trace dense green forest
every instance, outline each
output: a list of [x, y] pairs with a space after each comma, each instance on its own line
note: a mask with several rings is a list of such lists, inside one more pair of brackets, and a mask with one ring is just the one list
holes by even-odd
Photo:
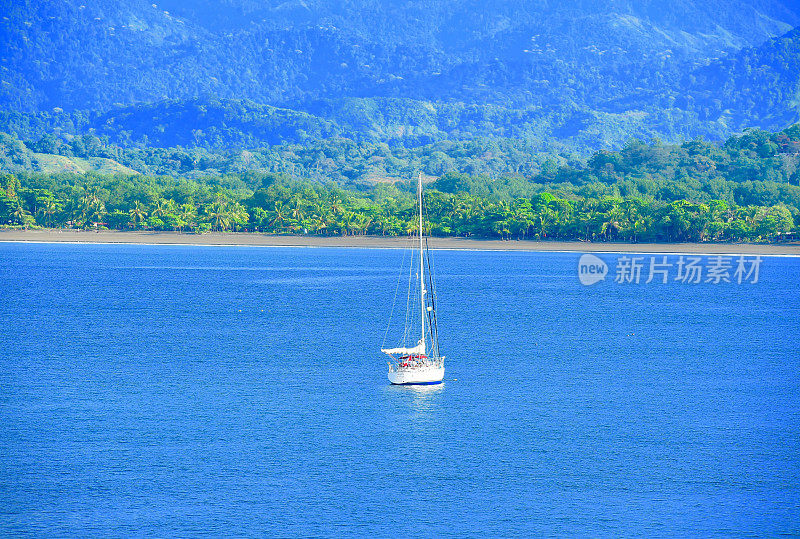
[[[685, 66], [668, 64], [652, 75], [638, 74], [623, 82], [606, 81], [602, 89], [585, 88], [585, 96], [562, 101], [532, 99], [528, 102], [504, 101], [467, 101], [384, 96], [356, 97], [342, 96], [292, 102], [280, 107], [238, 98], [196, 97], [114, 106], [110, 108], [66, 110], [60, 107], [35, 111], [18, 110], [13, 107], [0, 108], [0, 130], [30, 141], [52, 133], [60, 138], [93, 135], [125, 148], [172, 147], [200, 148], [218, 152], [231, 149], [253, 149], [282, 144], [307, 144], [338, 136], [366, 144], [382, 143], [410, 148], [442, 141], [466, 141], [481, 138], [516, 139], [544, 152], [563, 151], [588, 155], [594, 150], [622, 146], [630, 137], [649, 138], [656, 136], [666, 140], [690, 139], [701, 136], [713, 140], [725, 139], [731, 132], [755, 125], [773, 131], [800, 120], [800, 28], [755, 48], [746, 49], [686, 71]], [[572, 67], [564, 67], [567, 73], [542, 88], [547, 93], [569, 77], [577, 85], [580, 79]], [[525, 80], [519, 84], [529, 90], [541, 86]], [[589, 72], [585, 77], [594, 84], [601, 75]], [[599, 96], [614, 88], [616, 93], [599, 100]], [[501, 87], [493, 82], [485, 86]]]
[[[497, 238], [653, 241], [775, 241], [797, 231], [800, 224], [800, 123], [775, 134], [753, 129], [718, 146], [698, 139], [678, 145], [632, 140], [618, 152], [599, 151], [586, 160], [546, 160], [536, 173], [492, 176], [449, 171], [431, 177], [426, 192], [426, 210], [432, 235]], [[405, 164], [407, 181], [342, 185], [262, 170], [190, 178], [131, 174], [85, 174], [17, 172], [0, 178], [0, 224], [17, 227], [29, 226], [192, 231], [229, 230], [300, 234], [357, 234], [400, 235], [414, 233], [414, 183], [411, 179], [415, 160]], [[375, 156], [360, 154], [358, 145], [339, 149], [351, 167], [365, 166]], [[30, 144], [40, 151], [59, 142], [49, 139]], [[6, 159], [9, 144], [26, 145], [6, 136]]]
[[443, 141], [413, 148], [393, 146], [380, 142], [358, 142], [339, 137], [296, 144], [284, 144], [248, 150], [226, 151], [213, 151], [202, 148], [172, 147], [143, 147], [125, 148], [109, 143], [107, 137], [85, 135], [68, 139], [47, 135], [37, 140], [24, 142], [13, 136], [0, 133], [0, 171], [15, 172], [36, 171], [40, 172], [79, 171], [122, 172], [200, 178], [205, 176], [246, 172], [252, 170], [280, 173], [293, 178], [309, 178], [321, 181], [330, 180], [343, 184], [381, 182], [407, 178], [417, 170], [432, 176], [451, 172], [492, 175], [517, 174], [532, 175], [547, 161], [565, 162], [576, 161], [566, 153], [547, 153], [524, 141], [512, 139], [485, 138], [468, 141]]
[[58, 137], [97, 136], [124, 148], [172, 147], [201, 148], [215, 152], [314, 143], [338, 136], [361, 143], [413, 148], [441, 142], [492, 138], [520, 140], [542, 152], [566, 151], [587, 156], [600, 149], [621, 148], [630, 137], [678, 142], [700, 137], [719, 141], [750, 126], [775, 131], [800, 120], [800, 11], [795, 2], [780, 0], [732, 0], [721, 5], [713, 0], [658, 2], [589, 2], [582, 0], [547, 3], [492, 0], [477, 3], [465, 0], [391, 2], [318, 0], [311, 3], [243, 0], [92, 2], [44, 0], [39, 2], [6, 2], [0, 25], [0, 130], [30, 141], [52, 133]]

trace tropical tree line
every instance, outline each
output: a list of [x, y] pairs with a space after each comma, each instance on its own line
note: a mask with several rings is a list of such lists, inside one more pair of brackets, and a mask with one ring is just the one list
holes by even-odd
[[[94, 175], [5, 175], [0, 178], [0, 225], [18, 227], [61, 227], [83, 229], [152, 230], [186, 232], [243, 231], [279, 234], [401, 236], [417, 232], [412, 184], [382, 184], [360, 191], [344, 189], [336, 185], [295, 181], [275, 175], [264, 176], [261, 187], [253, 191], [234, 178], [211, 185], [181, 179], [142, 177], [110, 177]], [[512, 199], [477, 195], [462, 190], [442, 191], [453, 187], [454, 177], [446, 176], [432, 183], [426, 191], [427, 232], [431, 235], [511, 239], [678, 242], [683, 241], [779, 241], [798, 231], [800, 215], [796, 207], [782, 203], [770, 205], [739, 205], [723, 200], [692, 201], [684, 199], [664, 200], [631, 195], [603, 194], [587, 197], [560, 189]]]

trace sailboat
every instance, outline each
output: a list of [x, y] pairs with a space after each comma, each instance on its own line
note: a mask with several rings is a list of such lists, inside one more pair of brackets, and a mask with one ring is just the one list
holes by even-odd
[[[406, 346], [405, 342], [394, 348], [381, 348], [382, 352], [390, 356], [388, 379], [393, 384], [399, 385], [422, 384], [437, 384], [442, 382], [444, 375], [444, 356], [440, 355], [436, 314], [435, 293], [431, 260], [424, 234], [422, 174], [419, 174], [417, 189], [418, 214], [419, 220], [418, 232], [419, 239], [418, 256], [414, 257], [412, 252], [412, 270], [409, 276], [409, 289], [404, 336], [404, 340], [412, 339], [413, 346]], [[414, 326], [417, 307], [420, 318], [418, 330]], [[411, 288], [418, 280], [418, 289], [412, 295]], [[413, 269], [415, 257], [418, 270], [415, 276]]]

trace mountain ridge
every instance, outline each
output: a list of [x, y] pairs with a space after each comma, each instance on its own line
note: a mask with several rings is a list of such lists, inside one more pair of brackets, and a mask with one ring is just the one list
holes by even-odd
[[[102, 0], [92, 3], [46, 1], [19, 5], [5, 0], [7, 16], [0, 24], [3, 36], [0, 94], [1, 129], [32, 140], [51, 130], [70, 135], [97, 134], [124, 145], [145, 141], [162, 145], [252, 147], [336, 136], [414, 146], [447, 139], [464, 140], [476, 137], [524, 138], [544, 149], [558, 147], [585, 154], [598, 149], [618, 147], [631, 137], [678, 140], [699, 137], [720, 140], [749, 126], [775, 130], [798, 121], [799, 31], [785, 31], [800, 24], [800, 7], [776, 0], [735, 0], [722, 6], [710, 0], [674, 3], [572, 0], [555, 5], [515, 1], [417, 0], [401, 3], [370, 1], [257, 2], [246, 0], [207, 0], [187, 6], [174, 0], [152, 4], [138, 0], [123, 4]], [[232, 109], [243, 103], [244, 118], [223, 118], [215, 124], [195, 113], [199, 103], [217, 101]], [[211, 129], [228, 135], [198, 138], [191, 132]], [[24, 123], [40, 125], [36, 130], [19, 128]]]

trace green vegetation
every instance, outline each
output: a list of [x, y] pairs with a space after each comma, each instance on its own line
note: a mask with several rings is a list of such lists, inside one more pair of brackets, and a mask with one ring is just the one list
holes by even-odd
[[139, 2], [42, 0], [35, 2], [6, 2], [0, 30], [4, 35], [0, 91], [0, 130], [33, 141], [50, 132], [75, 137], [94, 134], [124, 148], [159, 146], [235, 151], [279, 144], [303, 144], [339, 136], [361, 143], [380, 143], [411, 148], [439, 142], [492, 138], [520, 139], [542, 151], [563, 150], [587, 156], [596, 150], [621, 147], [629, 137], [675, 141], [700, 137], [719, 141], [750, 126], [775, 131], [800, 120], [797, 95], [800, 71], [800, 13], [796, 2], [765, 0], [646, 2], [541, 2], [412, 0], [397, 2], [319, 0], [307, 5], [303, 2], [226, 0]]
[[[444, 170], [432, 177], [425, 197], [432, 235], [505, 238], [652, 241], [773, 241], [798, 230], [800, 219], [800, 123], [776, 134], [753, 129], [718, 146], [697, 139], [677, 146], [631, 140], [620, 152], [598, 152], [585, 162], [545, 160], [537, 173], [493, 176]], [[195, 178], [127, 174], [18, 172], [0, 177], [0, 222], [8, 226], [29, 226], [193, 231], [232, 230], [298, 234], [355, 234], [402, 235], [414, 232], [413, 181], [350, 184], [347, 189], [335, 183], [298, 178], [264, 169], [225, 174], [208, 174]], [[335, 140], [327, 143], [343, 164], [353, 170], [374, 166], [375, 146], [366, 152], [350, 141], [337, 146]], [[405, 162], [384, 145], [384, 160], [395, 160], [398, 173], [410, 178], [415, 166], [431, 157], [428, 153], [406, 154]], [[0, 157], [7, 163], [24, 161], [32, 149], [12, 137], [5, 136]], [[74, 149], [85, 139], [66, 144], [53, 139], [29, 144], [37, 150], [52, 150], [51, 143]], [[294, 163], [279, 152], [269, 155], [284, 167]], [[126, 162], [126, 151], [116, 148], [116, 158]], [[327, 158], [324, 152], [310, 159], [311, 164]], [[312, 165], [306, 163], [301, 169], [307, 172]]]
[[484, 174], [495, 176], [513, 174], [533, 175], [548, 159], [567, 163], [568, 156], [541, 152], [523, 141], [508, 139], [482, 139], [460, 142], [445, 141], [414, 148], [336, 138], [299, 144], [284, 144], [251, 150], [225, 151], [212, 151], [200, 148], [139, 146], [132, 148], [122, 148], [94, 135], [85, 135], [68, 140], [47, 135], [34, 142], [22, 142], [13, 136], [0, 133], [0, 170], [10, 172], [66, 172], [137, 173], [191, 178], [242, 173], [252, 170], [278, 173], [295, 178], [309, 178], [320, 181], [330, 180], [343, 184], [374, 183], [378, 181], [394, 181], [408, 177], [416, 171], [438, 176], [447, 172], [465, 172], [473, 175]]

